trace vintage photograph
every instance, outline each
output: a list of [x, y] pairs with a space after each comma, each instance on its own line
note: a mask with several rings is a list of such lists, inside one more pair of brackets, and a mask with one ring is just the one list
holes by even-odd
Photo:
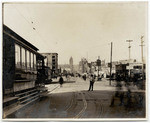
[[2, 93], [2, 116], [3, 120], [16, 119], [40, 119], [79, 120], [107, 120], [114, 119], [123, 120], [127, 119], [136, 120], [147, 120], [147, 57], [148, 27], [148, 2], [123, 1], [121, 2], [102, 2], [7, 2], [2, 4]]

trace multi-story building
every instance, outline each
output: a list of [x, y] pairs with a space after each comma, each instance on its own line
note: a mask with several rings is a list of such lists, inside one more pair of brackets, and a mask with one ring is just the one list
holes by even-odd
[[89, 73], [90, 72], [90, 68], [88, 62], [85, 58], [82, 58], [80, 62], [79, 63], [79, 71], [81, 74], [85, 73]]
[[49, 66], [52, 71], [52, 76], [59, 74], [58, 73], [58, 53], [42, 53], [42, 55], [46, 56], [45, 60], [45, 64], [46, 66], [47, 64], [48, 68]]

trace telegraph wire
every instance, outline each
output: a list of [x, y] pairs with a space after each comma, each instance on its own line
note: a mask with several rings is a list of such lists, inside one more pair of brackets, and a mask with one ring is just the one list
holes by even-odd
[[[18, 9], [17, 7], [13, 5], [16, 10], [26, 21], [26, 23], [27, 21], [30, 26], [37, 34], [41, 39], [41, 40], [45, 40], [44, 41], [47, 45], [48, 47], [48, 45], [45, 39], [42, 38], [42, 37], [37, 30], [33, 24], [34, 24], [32, 19], [31, 22], [28, 20], [26, 18]], [[30, 18], [31, 20], [31, 17]]]
[[23, 14], [19, 11], [17, 7], [13, 5], [17, 12], [28, 22], [30, 26], [32, 26], [32, 30], [34, 28], [29, 21], [25, 18]]

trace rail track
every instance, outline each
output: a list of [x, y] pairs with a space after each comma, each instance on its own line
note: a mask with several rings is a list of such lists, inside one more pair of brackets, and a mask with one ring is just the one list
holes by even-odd
[[96, 100], [95, 104], [96, 106], [97, 118], [101, 118], [103, 116], [104, 112], [104, 108], [103, 104], [101, 100], [96, 99], [95, 95], [91, 94], [93, 93], [88, 93], [88, 95]]
[[80, 118], [85, 111], [87, 107], [87, 102], [83, 93], [84, 92], [80, 92], [80, 93], [82, 97], [83, 105], [84, 105], [82, 109], [74, 118]]

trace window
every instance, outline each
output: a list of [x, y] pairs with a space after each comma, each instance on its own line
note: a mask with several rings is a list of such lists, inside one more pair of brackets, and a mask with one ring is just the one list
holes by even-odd
[[37, 63], [37, 69], [42, 69], [42, 60], [38, 60]]
[[22, 68], [25, 68], [25, 49], [23, 48], [21, 48], [22, 52], [21, 51], [22, 57]]
[[34, 60], [34, 56], [32, 52], [31, 54], [31, 68], [33, 68]]
[[52, 58], [55, 58], [55, 56], [52, 56]]
[[30, 61], [31, 63], [30, 58], [30, 53], [31, 52], [27, 51], [27, 69], [30, 69]]
[[20, 56], [20, 46], [16, 44], [15, 45], [15, 61], [16, 67], [20, 67], [21, 63]]
[[36, 55], [34, 53], [34, 68], [36, 71]]
[[48, 66], [48, 59], [46, 58], [45, 57], [44, 62], [45, 66]]

